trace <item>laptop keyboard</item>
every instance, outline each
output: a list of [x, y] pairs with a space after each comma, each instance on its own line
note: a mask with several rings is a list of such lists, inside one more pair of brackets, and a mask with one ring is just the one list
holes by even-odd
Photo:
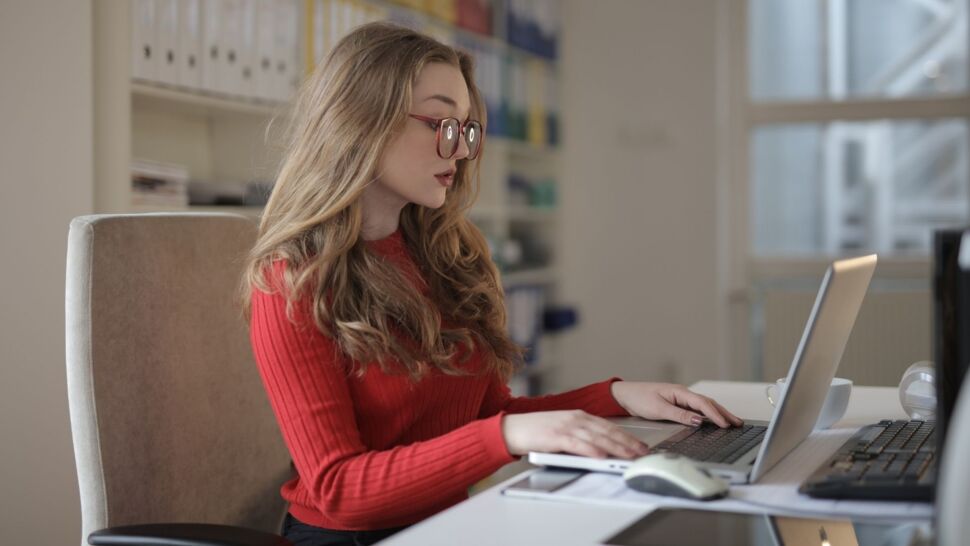
[[677, 453], [697, 461], [731, 464], [735, 462], [742, 456], [761, 442], [768, 427], [759, 425], [744, 425], [739, 427], [721, 428], [711, 422], [705, 422], [701, 426], [687, 428], [665, 440], [654, 447], [653, 451]]
[[834, 455], [814, 472], [800, 487], [800, 491], [814, 497], [828, 498], [902, 500], [932, 500], [935, 486], [936, 444], [934, 422], [913, 420], [884, 420], [879, 423], [862, 428], [840, 447]]

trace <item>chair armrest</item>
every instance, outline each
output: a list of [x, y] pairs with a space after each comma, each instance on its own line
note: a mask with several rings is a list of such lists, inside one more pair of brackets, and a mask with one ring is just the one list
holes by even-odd
[[227, 546], [294, 546], [291, 542], [281, 536], [252, 529], [223, 525], [178, 523], [176, 524], [149, 524], [114, 527], [98, 530], [89, 535], [88, 542], [91, 546]]

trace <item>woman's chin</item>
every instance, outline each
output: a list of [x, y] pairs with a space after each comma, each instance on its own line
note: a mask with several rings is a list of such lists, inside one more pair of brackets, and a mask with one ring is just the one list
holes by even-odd
[[446, 193], [442, 190], [439, 195], [427, 196], [418, 201], [414, 201], [415, 204], [428, 208], [435, 209], [439, 209], [444, 205], [446, 198]]

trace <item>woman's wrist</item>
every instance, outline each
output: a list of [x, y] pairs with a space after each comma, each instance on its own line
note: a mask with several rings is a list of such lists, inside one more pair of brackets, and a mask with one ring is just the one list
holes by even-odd
[[624, 400], [629, 385], [622, 380], [617, 380], [610, 384], [610, 394], [618, 405], [629, 414], [633, 416], [633, 413]]

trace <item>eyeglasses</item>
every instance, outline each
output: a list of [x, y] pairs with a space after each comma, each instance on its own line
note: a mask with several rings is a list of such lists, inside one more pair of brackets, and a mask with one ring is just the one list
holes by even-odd
[[460, 135], [464, 135], [464, 139], [469, 151], [466, 159], [473, 160], [478, 156], [484, 135], [481, 123], [475, 120], [469, 120], [462, 124], [458, 119], [450, 117], [438, 119], [414, 114], [408, 115], [417, 120], [428, 123], [432, 129], [436, 130], [436, 146], [438, 155], [443, 159], [451, 159], [458, 151]]

